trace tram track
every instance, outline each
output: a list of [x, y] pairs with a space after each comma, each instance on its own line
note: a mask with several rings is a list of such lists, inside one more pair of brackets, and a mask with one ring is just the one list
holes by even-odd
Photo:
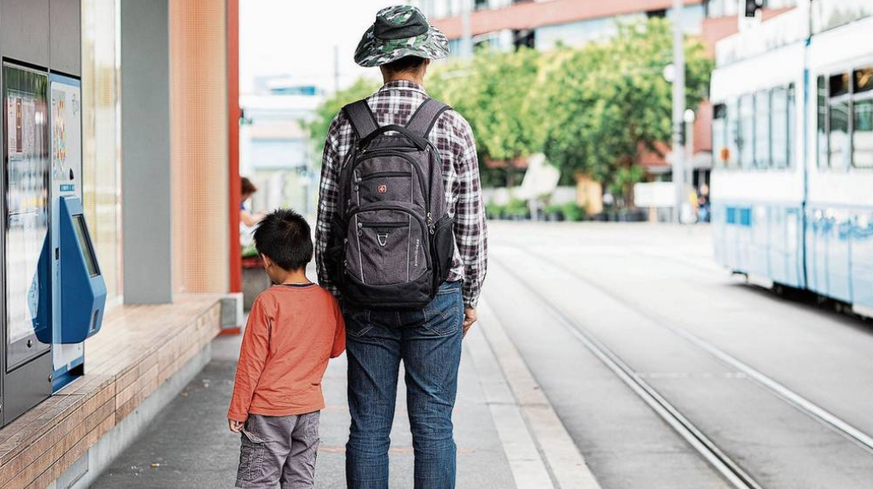
[[658, 415], [729, 483], [737, 489], [764, 489], [745, 471], [675, 407], [617, 355], [558, 306], [533, 287], [520, 275], [501, 261], [491, 256], [492, 259], [550, 311], [565, 329], [578, 340], [599, 360], [621, 380]]
[[[572, 336], [578, 340], [650, 407], [734, 488], [762, 488], [759, 483], [699, 428], [685, 416], [638, 373], [570, 314], [498, 258], [493, 258], [499, 265], [546, 308]], [[624, 307], [652, 320], [655, 324], [686, 341], [722, 364], [744, 375], [770, 393], [869, 452], [873, 454], [873, 438], [832, 413], [758, 370], [717, 347], [682, 328], [672, 324], [658, 314], [628, 300], [608, 288], [594, 282], [550, 258], [523, 245], [510, 246], [561, 271], [574, 279], [606, 295]]]

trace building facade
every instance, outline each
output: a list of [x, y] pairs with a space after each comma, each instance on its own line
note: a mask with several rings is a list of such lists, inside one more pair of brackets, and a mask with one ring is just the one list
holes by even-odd
[[98, 259], [106, 281], [109, 304], [169, 302], [176, 293], [225, 293], [238, 287], [232, 262], [235, 233], [229, 233], [239, 205], [231, 202], [239, 185], [234, 166], [238, 161], [234, 141], [236, 98], [232, 95], [235, 67], [236, 0], [81, 0], [82, 37], [83, 200]]
[[264, 77], [256, 80], [254, 92], [241, 95], [240, 102], [243, 113], [241, 132], [240, 173], [252, 179], [260, 190], [253, 196], [252, 208], [261, 210], [289, 207], [310, 215], [314, 214], [318, 176], [312, 167], [317, 155], [313, 155], [314, 144], [310, 141], [307, 123], [314, 119], [317, 107], [325, 100], [322, 91], [315, 86], [298, 84], [288, 77]]
[[[464, 7], [470, 8], [469, 25], [474, 50], [485, 46], [503, 51], [510, 51], [524, 46], [541, 50], [550, 50], [559, 45], [580, 46], [586, 43], [605, 40], [615, 35], [619, 23], [656, 18], [675, 19], [673, 0], [618, 0], [606, 2], [595, 0], [421, 0], [420, 4], [426, 14], [449, 38], [453, 56], [461, 54], [464, 31]], [[737, 0], [685, 0], [682, 17], [683, 29], [687, 35], [697, 37], [704, 43], [710, 56], [715, 57], [715, 43], [737, 32], [740, 28], [739, 13], [741, 2]], [[712, 106], [705, 100], [699, 107], [689, 135], [693, 145], [691, 163], [695, 171], [694, 183], [699, 187], [708, 182], [708, 175], [712, 165]], [[653, 152], [644, 151], [639, 159], [652, 178], [662, 178], [670, 175], [669, 154], [664, 155]], [[794, 7], [799, 0], [764, 0], [763, 18], [768, 19]], [[669, 147], [664, 145], [659, 152], [669, 153]]]

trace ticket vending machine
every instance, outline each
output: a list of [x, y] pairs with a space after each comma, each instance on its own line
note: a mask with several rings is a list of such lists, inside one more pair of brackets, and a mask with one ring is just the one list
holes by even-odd
[[79, 0], [0, 0], [0, 86], [3, 110], [0, 138], [2, 165], [0, 172], [0, 345], [0, 426], [7, 424], [84, 373], [85, 339], [99, 332], [105, 307], [106, 290], [85, 217], [82, 201], [82, 106], [79, 58], [80, 32]]

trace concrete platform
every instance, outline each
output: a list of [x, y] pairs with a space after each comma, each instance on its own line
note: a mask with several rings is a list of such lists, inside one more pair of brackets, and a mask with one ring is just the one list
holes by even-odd
[[[484, 306], [482, 322], [465, 338], [455, 419], [458, 450], [458, 489], [531, 489], [568, 488], [591, 489], [598, 487], [572, 441], [493, 315]], [[92, 487], [99, 489], [124, 487], [128, 489], [184, 487], [193, 489], [202, 488], [231, 487], [235, 478], [240, 438], [228, 431], [225, 418], [240, 342], [240, 337], [220, 337], [213, 342], [213, 360], [157, 418], [149, 430], [120, 457]], [[317, 487], [321, 489], [344, 488], [344, 445], [348, 435], [349, 417], [346, 401], [346, 364], [343, 356], [331, 363], [324, 384], [328, 406], [322, 414], [321, 431], [322, 443], [317, 464]], [[391, 450], [391, 487], [412, 488], [413, 456], [405, 407], [405, 393], [400, 389]]]
[[72, 383], [24, 415], [0, 430], [0, 487], [5, 489], [86, 487], [114, 457], [124, 449], [174, 396], [209, 360], [211, 340], [220, 332], [220, 296], [182, 295], [171, 305], [118, 307], [108, 313], [100, 333], [86, 342], [86, 375]]

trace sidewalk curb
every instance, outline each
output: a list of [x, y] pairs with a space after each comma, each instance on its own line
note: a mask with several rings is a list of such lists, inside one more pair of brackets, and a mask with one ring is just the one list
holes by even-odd
[[[530, 435], [542, 454], [541, 460], [556, 483], [550, 486], [562, 489], [600, 489], [600, 486], [557, 414], [489, 305], [483, 300], [479, 307], [481, 320], [478, 328], [489, 345], [493, 355], [497, 362], [525, 421]], [[548, 486], [537, 485], [537, 489]], [[519, 488], [527, 487], [519, 483]]]

